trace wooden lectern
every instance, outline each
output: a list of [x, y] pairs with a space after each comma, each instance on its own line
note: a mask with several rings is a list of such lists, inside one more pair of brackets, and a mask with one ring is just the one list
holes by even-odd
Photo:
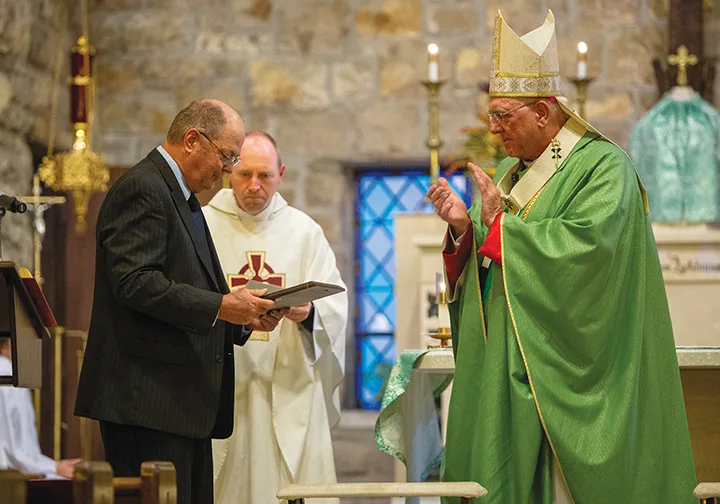
[[51, 337], [46, 325], [52, 326], [54, 319], [41, 292], [33, 278], [29, 283], [21, 276], [14, 262], [0, 261], [0, 336], [11, 337], [13, 376], [0, 376], [0, 385], [11, 385], [18, 387], [39, 389], [42, 385], [42, 339]]

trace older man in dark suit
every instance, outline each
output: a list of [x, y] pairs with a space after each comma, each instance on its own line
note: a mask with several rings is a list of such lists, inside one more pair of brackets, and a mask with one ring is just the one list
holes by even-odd
[[138, 476], [142, 460], [167, 460], [173, 462], [177, 471], [179, 504], [208, 504], [213, 502], [211, 439], [230, 436], [233, 424], [234, 384], [233, 344], [243, 345], [253, 330], [272, 331], [286, 311], [273, 310], [274, 302], [259, 297], [265, 292], [243, 289], [230, 293], [195, 193], [210, 187], [237, 163], [246, 132], [238, 112], [220, 101], [206, 100], [191, 103], [174, 118], [165, 142], [112, 184], [98, 216], [94, 303], [86, 350], [74, 414], [99, 420], [106, 454], [116, 476]]

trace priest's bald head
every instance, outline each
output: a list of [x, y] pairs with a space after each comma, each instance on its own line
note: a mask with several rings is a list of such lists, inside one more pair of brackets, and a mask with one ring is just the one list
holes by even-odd
[[249, 214], [256, 215], [264, 210], [269, 204], [281, 183], [285, 169], [277, 150], [277, 143], [271, 135], [262, 131], [252, 131], [247, 134], [241, 150], [240, 161], [230, 174], [230, 180], [237, 204], [243, 210]]

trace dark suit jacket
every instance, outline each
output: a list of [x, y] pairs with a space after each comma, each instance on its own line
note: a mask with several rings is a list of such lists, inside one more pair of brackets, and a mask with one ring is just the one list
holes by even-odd
[[158, 151], [154, 149], [147, 157], [120, 177], [109, 190], [98, 215], [94, 301], [85, 357], [80, 378], [75, 409], [75, 415], [122, 424], [139, 426], [192, 438], [229, 437], [233, 426], [234, 380], [233, 342], [243, 345], [252, 330], [244, 326], [235, 326], [216, 319], [223, 294], [229, 291], [208, 232], [209, 255], [193, 223], [190, 208], [170, 167]]

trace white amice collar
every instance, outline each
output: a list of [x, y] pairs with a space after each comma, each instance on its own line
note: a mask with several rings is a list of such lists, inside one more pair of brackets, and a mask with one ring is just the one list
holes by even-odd
[[242, 209], [236, 204], [236, 214], [241, 221], [258, 222], [266, 222], [271, 220], [277, 211], [286, 206], [287, 206], [287, 203], [281, 195], [276, 192], [267, 206], [262, 211], [255, 215], [251, 215]]

